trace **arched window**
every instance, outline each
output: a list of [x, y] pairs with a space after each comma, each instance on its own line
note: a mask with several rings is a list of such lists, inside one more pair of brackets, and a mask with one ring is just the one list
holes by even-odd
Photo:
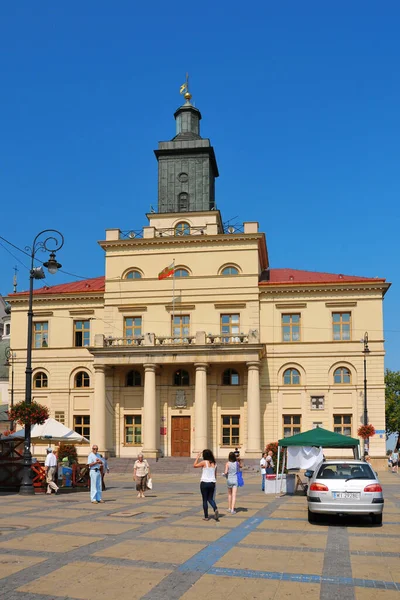
[[300, 385], [300, 374], [298, 370], [293, 368], [292, 368], [285, 370], [285, 371], [283, 375], [283, 384], [286, 385]]
[[126, 386], [133, 387], [137, 386], [141, 386], [141, 376], [140, 372], [133, 370], [129, 372], [128, 373], [126, 377]]
[[179, 386], [185, 386], [189, 385], [189, 374], [186, 370], [182, 370], [180, 369], [175, 372], [174, 377], [174, 385]]
[[137, 270], [133, 269], [134, 270], [131, 270], [126, 274], [125, 279], [131, 280], [134, 279], [138, 279], [142, 278], [142, 274]]
[[175, 229], [175, 236], [190, 235], [190, 225], [186, 222], [180, 222], [176, 224]]
[[90, 387], [90, 378], [88, 374], [85, 372], [81, 371], [76, 374], [74, 382], [75, 386], [75, 388]]
[[188, 194], [186, 193], [180, 193], [179, 196], [178, 201], [179, 199], [178, 206], [179, 211], [188, 211]]
[[237, 371], [233, 369], [226, 369], [223, 373], [222, 380], [222, 384], [225, 385], [239, 385], [239, 375]]
[[229, 267], [225, 267], [221, 272], [221, 275], [238, 275], [239, 273], [239, 271], [236, 267], [232, 266], [227, 266]]
[[187, 277], [189, 276], [189, 272], [187, 269], [183, 268], [179, 268], [175, 270], [175, 277]]
[[351, 373], [349, 369], [345, 367], [338, 367], [334, 372], [334, 384], [351, 384]]
[[33, 387], [36, 389], [47, 388], [48, 386], [48, 378], [46, 373], [42, 372], [39, 372], [34, 375], [33, 380]]

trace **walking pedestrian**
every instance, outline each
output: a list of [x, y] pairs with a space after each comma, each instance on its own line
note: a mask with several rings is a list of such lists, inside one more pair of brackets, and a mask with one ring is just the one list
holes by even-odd
[[398, 467], [399, 455], [397, 449], [395, 449], [391, 456], [392, 460], [392, 473], [398, 473]]
[[52, 449], [53, 448], [47, 448], [47, 454], [45, 462], [46, 479], [47, 485], [47, 490], [46, 494], [51, 495], [53, 489], [56, 495], [59, 490], [59, 488], [54, 481], [54, 478], [57, 471], [57, 459]]
[[105, 481], [104, 481], [106, 472], [108, 474], [110, 470], [108, 466], [108, 464], [107, 459], [100, 454], [100, 458], [102, 462], [101, 474], [102, 480], [102, 491], [104, 491], [106, 490]]
[[273, 474], [274, 465], [273, 458], [273, 453], [271, 449], [267, 454], [266, 461], [266, 474]]
[[102, 500], [102, 483], [101, 474], [102, 460], [98, 451], [98, 446], [93, 444], [92, 451], [88, 457], [87, 464], [89, 468], [90, 478], [90, 495], [92, 503], [104, 503], [104, 500]]
[[228, 499], [228, 512], [231, 514], [236, 514], [235, 508], [238, 485], [238, 476], [237, 478], [238, 466], [239, 464], [237, 460], [234, 452], [230, 452], [228, 457], [228, 461], [225, 466], [224, 476], [227, 477]]
[[242, 467], [242, 460], [240, 456], [240, 452], [238, 448], [239, 447], [236, 447], [234, 453], [236, 458], [236, 462], [237, 460], [241, 469]]
[[[202, 494], [204, 516], [203, 520], [207, 521], [209, 520], [208, 513], [208, 503], [213, 508], [216, 521], [219, 521], [219, 512], [214, 498], [214, 494], [216, 482], [216, 477], [217, 465], [213, 454], [210, 449], [206, 449], [201, 452], [197, 456], [193, 466], [195, 468], [202, 468], [202, 472], [200, 486], [201, 496]], [[201, 456], [203, 460], [200, 460]]]
[[387, 451], [389, 452], [388, 457], [388, 467], [390, 471], [392, 467], [392, 457], [393, 451], [391, 450]]
[[134, 464], [133, 476], [136, 482], [136, 489], [138, 492], [138, 498], [145, 498], [144, 491], [145, 493], [148, 476], [150, 478], [150, 468], [148, 462], [144, 458], [143, 454], [141, 452]]
[[260, 461], [261, 481], [262, 488], [261, 488], [264, 493], [265, 490], [265, 485], [266, 467], [267, 463], [266, 459], [268, 453], [264, 452]]

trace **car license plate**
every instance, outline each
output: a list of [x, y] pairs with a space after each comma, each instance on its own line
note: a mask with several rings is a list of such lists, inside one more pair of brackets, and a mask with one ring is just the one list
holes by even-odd
[[360, 493], [354, 492], [332, 492], [333, 499], [360, 499]]

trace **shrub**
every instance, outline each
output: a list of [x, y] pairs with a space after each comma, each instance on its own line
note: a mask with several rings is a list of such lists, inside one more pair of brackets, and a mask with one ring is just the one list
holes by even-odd
[[59, 463], [60, 462], [61, 462], [63, 458], [68, 457], [70, 463], [74, 462], [78, 462], [78, 458], [77, 453], [76, 446], [71, 444], [67, 444], [61, 443], [58, 449], [57, 455]]
[[[265, 448], [265, 452], [273, 451], [272, 452], [272, 456], [274, 464], [274, 472], [276, 475], [277, 469], [278, 445], [278, 442], [272, 442], [268, 444], [267, 444]], [[279, 468], [281, 472], [282, 466], [282, 462], [284, 457], [285, 449], [281, 447], [280, 459], [280, 463]]]

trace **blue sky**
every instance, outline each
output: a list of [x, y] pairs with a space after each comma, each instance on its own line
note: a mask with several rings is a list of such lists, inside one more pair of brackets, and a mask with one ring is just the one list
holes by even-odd
[[[0, 235], [24, 248], [42, 228], [61, 229], [66, 242], [58, 258], [67, 272], [87, 277], [104, 274], [103, 252], [95, 241], [103, 239], [105, 228], [139, 229], [146, 224], [145, 212], [157, 204], [157, 163], [153, 153], [158, 141], [174, 137], [173, 113], [180, 103], [179, 88], [189, 70], [194, 101], [203, 114], [202, 135], [212, 139], [221, 173], [216, 187], [217, 203], [225, 220], [258, 220], [267, 237], [271, 266], [385, 277], [393, 284], [384, 301], [387, 367], [400, 371], [400, 325], [398, 319], [400, 266], [398, 246], [400, 182], [399, 37], [400, 6], [398, 2], [342, 1], [332, 3], [310, 0], [306, 3], [290, 0], [284, 2], [168, 3], [157, 0], [150, 3], [87, 1], [69, 3], [21, 0], [17, 3], [0, 3], [0, 69], [1, 73], [0, 184], [2, 215]], [[19, 264], [19, 290], [28, 286], [28, 271], [0, 246], [1, 294], [11, 291], [14, 264]], [[74, 279], [61, 273], [46, 279], [49, 285]], [[28, 258], [17, 255], [28, 266]]]

